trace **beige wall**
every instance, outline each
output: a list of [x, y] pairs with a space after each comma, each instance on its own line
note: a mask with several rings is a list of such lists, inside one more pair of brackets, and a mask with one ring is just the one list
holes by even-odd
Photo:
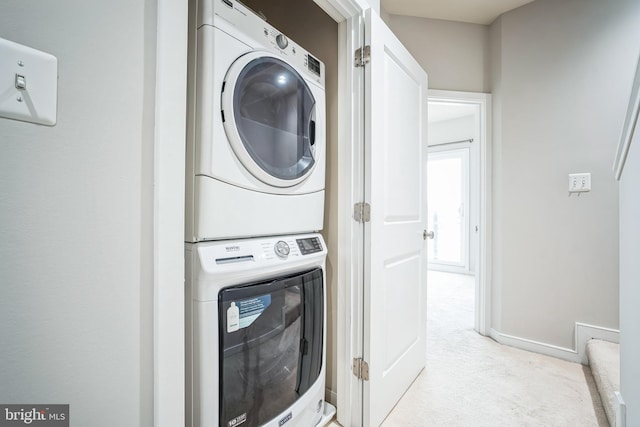
[[489, 26], [394, 15], [389, 15], [386, 20], [388, 25], [394, 33], [407, 48], [429, 75], [429, 88], [434, 89], [479, 92], [488, 92], [490, 88], [489, 33]]
[[[572, 349], [576, 321], [606, 327], [618, 328], [618, 190], [610, 171], [637, 53], [637, 29], [640, 25], [640, 4], [633, 0], [617, 0], [607, 3], [596, 0], [538, 0], [501, 16], [491, 27], [393, 15], [387, 16], [388, 25], [428, 72], [431, 88], [462, 91], [492, 92], [493, 114], [492, 170], [493, 326], [499, 332]], [[593, 192], [568, 198], [568, 173], [592, 172]]]
[[58, 104], [57, 126], [45, 127], [0, 118], [0, 403], [70, 403], [72, 426], [112, 427], [120, 425], [153, 426], [153, 128], [155, 77], [156, 4], [152, 1], [117, 0], [102, 2], [11, 0], [0, 2], [0, 37], [54, 54], [58, 59]]
[[338, 260], [337, 256], [338, 242], [338, 180], [338, 109], [338, 25], [311, 0], [249, 0], [243, 2], [250, 7], [265, 14], [270, 24], [282, 31], [289, 37], [324, 62], [326, 69], [327, 123], [327, 162], [324, 224], [323, 235], [327, 243], [329, 253], [327, 261], [327, 330], [327, 389], [335, 392], [337, 388], [337, 334], [336, 330], [338, 282], [337, 272]]
[[[575, 321], [618, 329], [618, 190], [611, 168], [629, 93], [631, 78], [638, 52], [637, 36], [640, 25], [640, 4], [635, 0], [619, 0], [604, 2], [597, 0], [539, 0], [501, 16], [491, 27], [492, 87], [494, 104], [493, 177], [493, 327], [502, 333], [572, 349]], [[592, 172], [592, 192], [568, 197], [568, 173]]]

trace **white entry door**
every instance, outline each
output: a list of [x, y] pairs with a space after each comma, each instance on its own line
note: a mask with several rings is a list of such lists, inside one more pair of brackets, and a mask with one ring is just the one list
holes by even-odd
[[371, 206], [370, 222], [365, 225], [364, 298], [364, 360], [368, 362], [369, 380], [363, 382], [363, 426], [378, 426], [384, 419], [424, 367], [426, 355], [426, 296], [427, 264], [425, 235], [427, 224], [426, 195], [427, 137], [427, 75], [406, 49], [377, 15], [369, 9], [365, 15], [365, 45], [370, 46], [371, 58], [365, 69], [365, 198]]

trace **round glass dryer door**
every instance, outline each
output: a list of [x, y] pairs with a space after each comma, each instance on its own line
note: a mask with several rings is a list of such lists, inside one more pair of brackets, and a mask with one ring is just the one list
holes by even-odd
[[303, 181], [312, 171], [316, 162], [315, 131], [315, 116], [316, 102], [311, 91], [302, 76], [292, 67], [281, 59], [266, 52], [251, 52], [240, 57], [232, 65], [226, 75], [222, 96], [222, 105], [225, 130], [235, 154], [249, 172], [264, 183], [278, 187], [290, 187]]

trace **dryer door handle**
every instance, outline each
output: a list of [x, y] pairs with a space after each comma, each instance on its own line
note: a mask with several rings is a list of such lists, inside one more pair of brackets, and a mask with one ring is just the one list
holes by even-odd
[[315, 120], [310, 120], [309, 127], [309, 136], [310, 144], [312, 147], [315, 143], [316, 131], [316, 124]]

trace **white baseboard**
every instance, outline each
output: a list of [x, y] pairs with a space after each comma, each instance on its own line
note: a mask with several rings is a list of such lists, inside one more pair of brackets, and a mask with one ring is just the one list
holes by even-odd
[[605, 341], [616, 343], [619, 343], [619, 330], [618, 330], [590, 325], [577, 322], [575, 330], [575, 342], [577, 351], [580, 357], [579, 364], [588, 365], [588, 362], [586, 354], [586, 344], [589, 339], [599, 339]]
[[492, 328], [490, 331], [490, 336], [499, 343], [524, 350], [546, 355], [573, 362], [579, 363], [579, 358], [577, 352], [574, 350], [536, 341], [509, 335], [501, 333]]
[[615, 391], [615, 395], [617, 404], [616, 415], [615, 426], [611, 427], [626, 427], [626, 406], [620, 392]]
[[542, 354], [576, 363], [587, 365], [588, 363], [586, 356], [586, 344], [588, 340], [593, 338], [618, 343], [619, 341], [619, 331], [612, 329], [576, 322], [575, 327], [574, 349], [566, 348], [553, 345], [510, 335], [504, 334], [492, 328], [489, 335], [498, 343], [525, 350]]
[[329, 403], [334, 406], [337, 406], [337, 393], [329, 388], [325, 388], [325, 400]]

